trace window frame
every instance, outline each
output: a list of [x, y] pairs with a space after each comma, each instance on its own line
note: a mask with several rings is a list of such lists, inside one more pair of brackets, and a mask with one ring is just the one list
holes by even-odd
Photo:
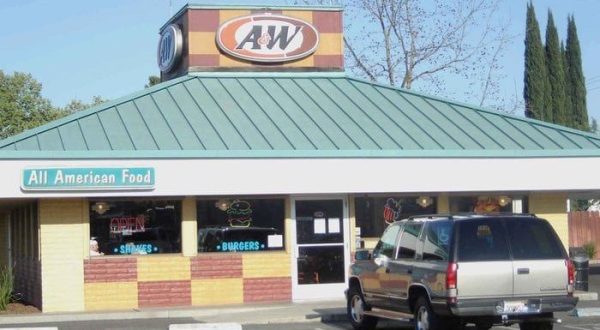
[[[384, 232], [381, 236], [373, 252], [373, 255], [376, 259], [382, 256], [390, 259], [394, 259], [397, 253], [398, 249], [398, 241], [403, 230], [403, 223], [397, 222], [393, 223], [386, 228]], [[394, 240], [394, 247], [392, 251], [392, 255], [390, 256], [382, 254], [381, 251], [382, 247], [380, 245], [384, 244], [383, 239], [386, 233], [397, 226], [398, 230], [395, 235]]]
[[[90, 240], [98, 236], [92, 232], [93, 227], [92, 223], [96, 213], [92, 208], [93, 204], [98, 202], [119, 203], [132, 203], [153, 202], [151, 203], [162, 202], [167, 203], [172, 202], [174, 207], [173, 212], [178, 224], [168, 229], [173, 232], [177, 232], [180, 237], [175, 237], [174, 242], [166, 241], [170, 246], [175, 247], [173, 252], [144, 253], [140, 252], [136, 253], [115, 253], [107, 254], [102, 251], [107, 251], [105, 246], [112, 246], [117, 241], [108, 240], [104, 242], [96, 239], [101, 247], [102, 255], [93, 255], [89, 254], [88, 257], [95, 259], [105, 257], [137, 257], [155, 255], [181, 255], [183, 252], [183, 207], [183, 199], [175, 197], [171, 198], [147, 197], [149, 198], [137, 197], [130, 198], [96, 198], [88, 200], [89, 236]], [[155, 237], [159, 242], [168, 233], [156, 230]], [[140, 242], [134, 244], [136, 247], [144, 242], [150, 240], [140, 240]], [[147, 227], [144, 233], [152, 231], [153, 227]]]
[[[286, 226], [288, 197], [280, 195], [229, 195], [225, 196], [204, 196], [196, 198], [194, 206], [196, 211], [197, 224], [196, 253], [201, 254], [228, 253], [269, 253], [287, 251], [288, 247], [286, 243]], [[254, 218], [248, 228], [255, 228], [264, 229], [265, 233], [272, 229], [279, 233], [282, 238], [282, 246], [273, 248], [265, 247], [264, 249], [252, 250], [233, 250], [221, 251], [216, 248], [216, 246], [212, 247], [205, 246], [206, 237], [221, 238], [221, 242], [226, 236], [227, 228], [235, 228], [235, 231], [243, 230], [243, 226], [231, 226], [224, 222], [220, 225], [210, 223], [215, 221], [205, 219], [210, 218], [210, 212], [201, 215], [199, 211], [204, 206], [208, 211], [211, 202], [216, 202], [221, 200], [236, 201], [259, 201], [270, 200], [281, 203], [282, 218], [276, 220], [277, 225], [272, 225], [276, 222], [271, 222], [271, 227], [261, 224], [254, 226], [256, 223]], [[265, 239], [264, 245], [267, 245], [269, 233]], [[200, 203], [207, 203], [201, 207]], [[204, 235], [200, 234], [204, 231]], [[260, 231], [253, 231], [257, 233]]]

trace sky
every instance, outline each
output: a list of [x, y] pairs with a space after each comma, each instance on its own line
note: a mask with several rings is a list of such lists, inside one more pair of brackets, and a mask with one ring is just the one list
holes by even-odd
[[[43, 96], [47, 98], [56, 106], [63, 106], [75, 98], [89, 103], [94, 95], [107, 99], [115, 99], [143, 89], [148, 77], [159, 73], [156, 58], [159, 28], [188, 1], [180, 0], [0, 0], [0, 69], [7, 73], [18, 71], [30, 73], [37, 80], [43, 84]], [[600, 36], [598, 32], [598, 14], [600, 10], [600, 0], [533, 0], [542, 35], [544, 37], [548, 9], [552, 10], [561, 41], [566, 39], [567, 15], [574, 14], [582, 51], [583, 65], [588, 91], [587, 98], [589, 115], [600, 120], [600, 60]], [[529, 0], [504, 0], [499, 14], [511, 20], [509, 35], [515, 35], [512, 43], [507, 47], [500, 63], [503, 69], [503, 76], [500, 82], [501, 96], [507, 98], [522, 97], [523, 81], [523, 64], [526, 5]], [[292, 4], [294, 0], [261, 0], [257, 1], [241, 0], [193, 1], [193, 3], [214, 4]], [[466, 88], [467, 84], [458, 82], [455, 88]], [[462, 103], [469, 101], [454, 98]]]

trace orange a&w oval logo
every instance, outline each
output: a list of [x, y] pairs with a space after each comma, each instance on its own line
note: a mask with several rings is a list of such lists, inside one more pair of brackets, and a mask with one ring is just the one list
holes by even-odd
[[229, 55], [246, 60], [258, 62], [286, 62], [306, 57], [316, 51], [319, 41], [319, 34], [314, 26], [302, 20], [286, 16], [266, 14], [259, 14], [235, 18], [224, 23], [219, 27], [216, 37], [218, 46]]

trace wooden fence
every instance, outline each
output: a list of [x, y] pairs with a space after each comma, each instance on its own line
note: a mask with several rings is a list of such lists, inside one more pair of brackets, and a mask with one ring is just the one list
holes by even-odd
[[[582, 211], [568, 213], [569, 239], [569, 247], [580, 247], [587, 243], [594, 243], [596, 247], [596, 251], [600, 251], [600, 212], [596, 211], [591, 212]], [[599, 253], [597, 253], [595, 259], [600, 258]]]

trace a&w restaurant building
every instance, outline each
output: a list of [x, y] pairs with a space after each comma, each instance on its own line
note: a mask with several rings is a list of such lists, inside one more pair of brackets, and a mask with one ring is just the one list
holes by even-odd
[[599, 190], [600, 182], [588, 178], [600, 168], [600, 138], [591, 134], [349, 77], [344, 72], [342, 10], [328, 7], [226, 7], [187, 5], [160, 29], [158, 59], [163, 83], [0, 141], [0, 263], [14, 265], [17, 294], [46, 312], [128, 309], [169, 306], [196, 306], [342, 298], [352, 251], [360, 246], [371, 247], [388, 223], [413, 215], [441, 212], [531, 212], [548, 219], [568, 246], [567, 197]]

